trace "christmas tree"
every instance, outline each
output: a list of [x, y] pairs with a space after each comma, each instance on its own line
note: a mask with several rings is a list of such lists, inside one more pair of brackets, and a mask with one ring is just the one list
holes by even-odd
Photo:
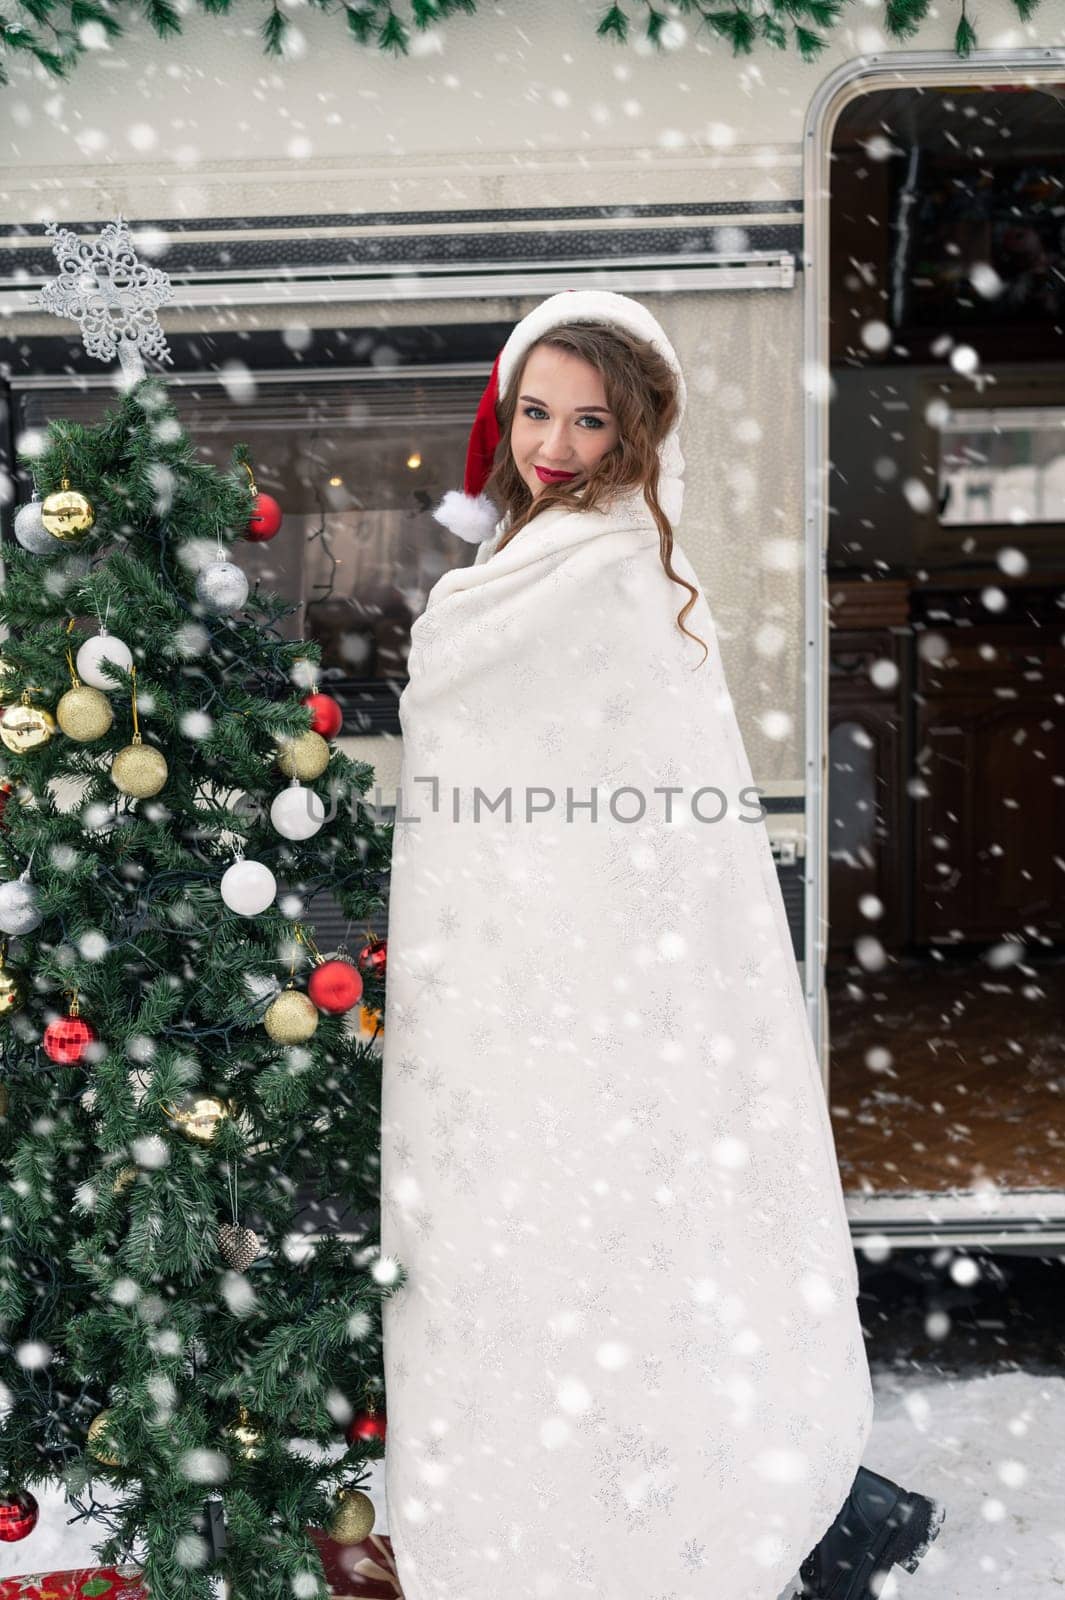
[[[152, 309], [168, 296], [164, 275], [136, 264], [121, 220], [56, 286], [53, 307], [79, 317], [92, 354], [122, 356], [121, 394], [97, 427], [55, 420], [19, 449], [37, 493], [16, 515], [17, 546], [6, 546], [2, 594], [0, 857], [0, 1327], [6, 1352], [0, 1446], [0, 1536], [21, 1538], [35, 1522], [34, 1486], [58, 1476], [75, 1511], [99, 1520], [101, 1562], [136, 1560], [159, 1600], [289, 1600], [328, 1594], [311, 1528], [355, 1544], [373, 1527], [367, 1465], [384, 1451], [380, 1302], [404, 1282], [402, 1264], [381, 1259], [378, 1239], [380, 1059], [385, 944], [326, 960], [313, 939], [312, 901], [326, 890], [353, 923], [379, 907], [391, 836], [365, 801], [374, 773], [328, 742], [340, 730], [340, 707], [317, 689], [318, 646], [282, 637], [283, 601], [249, 589], [230, 546], [278, 532], [281, 508], [257, 491], [248, 451], [238, 446], [228, 472], [198, 462], [161, 378], [145, 373], [142, 355], [169, 357]], [[310, 1200], [344, 1220], [344, 1232], [307, 1229]]]

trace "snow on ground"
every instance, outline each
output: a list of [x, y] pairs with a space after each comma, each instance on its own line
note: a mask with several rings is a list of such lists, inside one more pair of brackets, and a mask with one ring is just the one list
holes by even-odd
[[[895, 1569], [879, 1600], [983, 1600], [1015, 1594], [1019, 1600], [1061, 1600], [1065, 1587], [1065, 1377], [1014, 1372], [958, 1377], [873, 1370], [878, 1409], [864, 1464], [901, 1483], [942, 1501], [948, 1509], [944, 1528], [914, 1576]], [[92, 1565], [93, 1530], [84, 1523], [66, 1524], [66, 1508], [59, 1492], [37, 1492], [42, 1518], [29, 1540], [0, 1547], [0, 1576]], [[376, 1532], [388, 1534], [383, 1463], [377, 1462], [366, 1488], [377, 1510]]]

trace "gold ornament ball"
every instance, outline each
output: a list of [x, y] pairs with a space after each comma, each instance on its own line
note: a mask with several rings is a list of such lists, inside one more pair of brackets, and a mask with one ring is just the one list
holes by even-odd
[[357, 1489], [340, 1489], [337, 1496], [337, 1505], [328, 1529], [329, 1536], [339, 1545], [356, 1545], [368, 1538], [373, 1529], [375, 1518], [373, 1503], [369, 1496]]
[[24, 996], [22, 987], [16, 975], [5, 967], [0, 967], [0, 1018], [22, 1007]]
[[256, 1459], [261, 1452], [261, 1433], [250, 1424], [246, 1410], [241, 1408], [238, 1422], [224, 1427], [223, 1432], [228, 1439], [235, 1444], [240, 1455], [246, 1460]]
[[134, 798], [146, 798], [157, 794], [164, 786], [168, 777], [168, 767], [164, 755], [156, 747], [140, 743], [132, 743], [118, 752], [112, 764], [111, 777], [114, 784], [122, 792]]
[[75, 540], [90, 529], [94, 522], [94, 511], [88, 499], [78, 491], [68, 488], [64, 479], [64, 487], [48, 495], [41, 504], [41, 520], [44, 528], [58, 540], [68, 542]]
[[285, 989], [271, 1004], [266, 1011], [263, 1020], [264, 1027], [269, 1036], [277, 1042], [288, 1044], [300, 1043], [311, 1037], [317, 1028], [319, 1017], [318, 1009], [307, 995], [297, 989]]
[[278, 761], [282, 771], [289, 778], [298, 778], [304, 781], [312, 780], [320, 776], [328, 766], [331, 752], [327, 742], [319, 733], [308, 731], [296, 737], [285, 739], [281, 744]]
[[0, 738], [6, 748], [15, 753], [21, 753], [38, 748], [48, 743], [55, 733], [57, 725], [54, 716], [45, 708], [20, 702], [6, 707], [0, 715]]
[[69, 690], [61, 697], [56, 709], [56, 719], [61, 730], [69, 737], [80, 742], [89, 742], [102, 737], [112, 725], [114, 713], [110, 701], [100, 690], [86, 685], [80, 685]]
[[164, 1108], [168, 1117], [187, 1136], [204, 1143], [212, 1141], [222, 1120], [229, 1115], [229, 1109], [223, 1101], [213, 1096], [201, 1094], [189, 1094], [177, 1105]]
[[107, 1432], [111, 1412], [105, 1408], [93, 1420], [88, 1429], [87, 1442], [89, 1453], [101, 1464], [117, 1468], [122, 1465], [120, 1458], [114, 1454], [114, 1445]]

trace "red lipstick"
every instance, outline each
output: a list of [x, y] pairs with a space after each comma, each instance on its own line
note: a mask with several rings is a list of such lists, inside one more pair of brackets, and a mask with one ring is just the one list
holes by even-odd
[[571, 472], [555, 472], [543, 468], [538, 465], [534, 468], [541, 482], [545, 483], [566, 481], [575, 477], [578, 474]]

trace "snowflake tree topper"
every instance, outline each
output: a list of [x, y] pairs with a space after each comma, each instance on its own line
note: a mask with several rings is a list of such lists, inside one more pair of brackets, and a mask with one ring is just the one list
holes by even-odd
[[122, 217], [104, 226], [95, 244], [81, 239], [72, 231], [49, 222], [45, 231], [56, 235], [53, 250], [60, 267], [60, 276], [48, 282], [39, 293], [35, 303], [59, 316], [67, 316], [79, 323], [86, 351], [100, 360], [112, 360], [117, 350], [125, 377], [130, 385], [145, 377], [144, 355], [171, 362], [169, 347], [154, 310], [173, 298], [168, 274], [139, 262]]

